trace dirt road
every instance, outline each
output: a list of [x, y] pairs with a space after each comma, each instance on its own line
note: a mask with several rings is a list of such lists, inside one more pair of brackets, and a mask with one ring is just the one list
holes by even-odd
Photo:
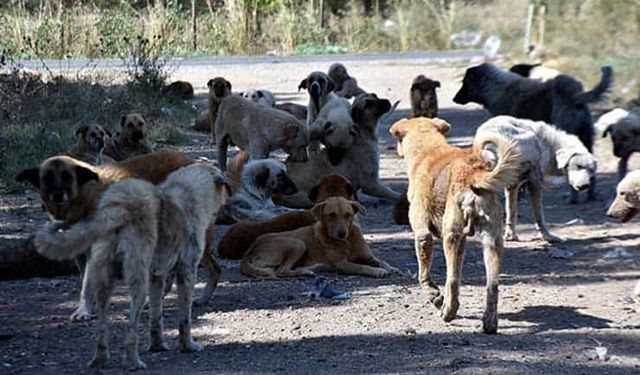
[[[203, 353], [183, 354], [174, 349], [160, 354], [143, 352], [142, 358], [149, 366], [147, 374], [329, 374], [416, 374], [640, 374], [640, 300], [630, 294], [640, 275], [640, 253], [638, 249], [639, 223], [617, 224], [604, 217], [604, 209], [613, 195], [616, 163], [607, 140], [597, 139], [596, 154], [599, 161], [599, 202], [570, 205], [564, 203], [568, 187], [548, 185], [545, 194], [545, 209], [552, 231], [568, 240], [553, 247], [537, 239], [530, 221], [532, 217], [526, 200], [520, 201], [521, 243], [507, 243], [500, 279], [499, 334], [490, 336], [479, 333], [484, 300], [484, 266], [476, 239], [468, 243], [458, 320], [445, 325], [411, 276], [379, 279], [330, 275], [335, 288], [352, 292], [351, 300], [316, 302], [302, 296], [308, 280], [259, 281], [240, 275], [237, 261], [223, 261], [223, 276], [211, 305], [194, 309], [195, 338], [207, 345]], [[92, 354], [94, 322], [73, 324], [66, 319], [76, 304], [80, 281], [77, 276], [0, 282], [0, 374], [121, 373], [122, 338], [126, 321], [127, 291], [118, 287], [112, 308], [112, 365], [104, 371], [87, 371], [86, 364]], [[421, 73], [440, 80], [441, 115], [454, 126], [448, 139], [459, 144], [469, 143], [477, 125], [488, 115], [477, 106], [457, 106], [451, 102], [465, 65], [427, 66], [419, 60], [388, 61], [346, 61], [349, 71], [358, 78], [362, 87], [392, 101], [402, 100], [396, 118], [408, 115], [408, 88], [413, 77]], [[201, 94], [209, 77], [224, 76], [232, 82], [235, 91], [250, 87], [271, 88], [281, 100], [305, 102], [305, 95], [296, 91], [299, 81], [311, 70], [327, 70], [329, 62], [184, 67], [176, 71], [173, 78], [190, 80]], [[369, 212], [362, 218], [367, 239], [378, 256], [413, 275], [417, 268], [409, 227], [392, 225], [391, 204], [360, 195]], [[406, 175], [403, 162], [398, 158], [386, 124], [380, 129], [381, 177], [395, 190], [406, 191]], [[172, 348], [176, 348], [177, 325], [174, 292], [166, 299], [166, 329]], [[189, 151], [212, 158], [212, 151], [206, 147], [207, 137], [194, 134]], [[444, 258], [438, 244], [433, 266], [436, 282], [443, 285], [445, 275]], [[22, 224], [35, 226], [44, 219], [36, 208], [20, 212], [36, 221]], [[606, 355], [599, 359], [594, 347], [605, 347]], [[640, 167], [638, 160], [632, 160], [632, 167]]]

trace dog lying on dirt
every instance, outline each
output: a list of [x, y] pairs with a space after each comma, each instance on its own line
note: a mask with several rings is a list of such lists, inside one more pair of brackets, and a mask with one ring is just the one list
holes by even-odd
[[306, 123], [308, 114], [307, 107], [303, 105], [298, 104], [289, 102], [284, 102], [286, 103], [275, 104], [275, 108], [289, 113], [293, 115], [298, 119]]
[[336, 271], [340, 273], [361, 275], [371, 277], [384, 277], [392, 272], [401, 273], [398, 269], [375, 257], [366, 243], [354, 220], [355, 213], [365, 214], [365, 209], [360, 203], [339, 197], [331, 197], [313, 207], [311, 211], [318, 221], [314, 224], [290, 231], [266, 234], [259, 236], [241, 260], [241, 272], [250, 276], [267, 278], [309, 276], [321, 271]]
[[292, 161], [302, 162], [307, 161], [307, 152], [306, 147], [310, 141], [309, 132], [307, 126], [292, 115], [283, 111], [266, 107], [244, 99], [240, 96], [228, 94], [221, 98], [218, 115], [216, 119], [215, 130], [217, 145], [217, 152], [218, 162], [222, 169], [226, 169], [227, 155], [227, 149], [230, 143], [248, 152], [252, 160], [268, 158], [270, 152], [279, 149], [283, 149]]
[[[263, 234], [280, 232], [293, 230], [305, 226], [310, 225], [316, 222], [315, 216], [309, 211], [295, 211], [283, 213], [269, 220], [254, 222], [240, 222], [231, 226], [220, 240], [218, 246], [218, 253], [221, 257], [229, 259], [241, 259], [242, 257], [257, 238]], [[309, 193], [309, 199], [314, 202], [322, 202], [331, 197], [342, 197], [349, 200], [354, 200], [355, 196], [352, 184], [343, 176], [336, 174], [331, 174], [323, 178]]]
[[[608, 217], [619, 220], [624, 223], [629, 221], [640, 212], [640, 171], [636, 170], [629, 173], [618, 183], [616, 190], [616, 196], [606, 213]], [[635, 296], [640, 296], [640, 282], [638, 282], [634, 290]]]
[[618, 165], [618, 171], [619, 181], [623, 179], [627, 172], [628, 168], [628, 161], [631, 155], [635, 152], [640, 152], [640, 107], [636, 107], [627, 113], [628, 114], [607, 127], [603, 133], [603, 138], [610, 134], [613, 145], [613, 154], [620, 159]]
[[518, 237], [516, 233], [517, 213], [517, 198], [521, 185], [526, 184], [530, 197], [535, 219], [535, 225], [544, 240], [551, 242], [556, 242], [562, 240], [548, 231], [544, 216], [542, 200], [542, 194], [544, 175], [566, 174], [568, 182], [572, 189], [572, 195], [577, 190], [583, 190], [592, 187], [591, 182], [595, 176], [598, 161], [591, 155], [578, 138], [543, 122], [537, 122], [505, 116], [498, 116], [488, 120], [477, 129], [473, 144], [475, 148], [484, 150], [490, 155], [488, 159], [495, 159], [495, 146], [491, 141], [498, 139], [505, 143], [516, 142], [520, 151], [520, 168], [519, 173], [520, 179], [515, 185], [507, 187], [505, 191], [506, 223], [505, 240], [518, 241]]
[[55, 225], [37, 233], [33, 241], [38, 252], [52, 259], [65, 259], [80, 255], [88, 246], [92, 246], [92, 255], [87, 266], [86, 274], [89, 281], [95, 288], [96, 309], [98, 317], [95, 355], [89, 363], [89, 367], [104, 367], [109, 360], [107, 309], [110, 303], [110, 296], [119, 275], [123, 275], [131, 295], [128, 326], [125, 338], [126, 364], [130, 370], [144, 369], [147, 365], [140, 360], [138, 349], [138, 322], [148, 294], [150, 310], [150, 351], [169, 350], [162, 336], [162, 306], [165, 278], [173, 269], [177, 273], [178, 287], [180, 349], [185, 352], [203, 351], [203, 345], [194, 341], [191, 336], [191, 311], [196, 272], [205, 244], [205, 233], [212, 224], [219, 208], [225, 201], [229, 193], [225, 178], [217, 168], [197, 162], [170, 174], [165, 181], [156, 187], [150, 183], [139, 179], [127, 179], [110, 185], [102, 196], [96, 215], [89, 219], [75, 223], [69, 230], [61, 231]]
[[134, 156], [145, 154], [152, 152], [153, 150], [147, 139], [146, 123], [143, 117], [139, 114], [133, 114], [123, 115], [121, 118], [119, 132], [106, 143], [103, 153], [107, 156], [118, 162]]
[[440, 87], [440, 82], [428, 78], [423, 75], [418, 75], [413, 81], [410, 89], [410, 93], [412, 117], [423, 117], [434, 118], [438, 116], [438, 105], [436, 88]]
[[276, 194], [288, 195], [296, 193], [297, 189], [293, 181], [289, 178], [285, 164], [275, 159], [264, 159], [252, 161], [243, 166], [241, 173], [241, 185], [239, 189], [234, 189], [234, 196], [221, 208], [218, 219], [224, 222], [233, 222], [245, 220], [253, 221], [270, 219], [284, 211], [273, 203], [272, 196]]
[[594, 128], [588, 104], [598, 102], [604, 99], [604, 95], [612, 85], [613, 70], [609, 67], [603, 67], [601, 82], [591, 90], [585, 92], [581, 83], [567, 75], [560, 75], [551, 80], [544, 82], [525, 78], [515, 73], [501, 70], [490, 64], [486, 63], [466, 70], [462, 86], [453, 99], [455, 103], [464, 104], [475, 102], [482, 105], [493, 115], [506, 115], [550, 123], [568, 133], [578, 136], [587, 149], [591, 152], [594, 140]]
[[[445, 120], [420, 117], [415, 119], [397, 121], [390, 129], [390, 133], [397, 139], [397, 151], [405, 160], [409, 177], [409, 186], [407, 197], [410, 203], [409, 218], [415, 239], [415, 250], [419, 265], [419, 282], [425, 288], [432, 303], [441, 310], [441, 315], [446, 323], [456, 318], [459, 302], [459, 285], [464, 255], [465, 238], [479, 232], [482, 241], [487, 279], [486, 305], [483, 320], [483, 332], [488, 333], [497, 333], [498, 278], [503, 248], [502, 210], [497, 195], [498, 191], [516, 184], [519, 178], [519, 154], [516, 144], [495, 140], [497, 159], [495, 164], [483, 159], [481, 150], [476, 147], [463, 149], [449, 145], [444, 136], [451, 127]], [[446, 293], [442, 295], [431, 277], [431, 262], [433, 254], [433, 236], [442, 239], [447, 268]]]
[[88, 124], [80, 127], [75, 131], [76, 143], [67, 151], [67, 155], [95, 166], [105, 163], [114, 162], [114, 160], [108, 157], [103, 155], [105, 145], [111, 136], [111, 133], [98, 124]]
[[340, 63], [333, 63], [328, 70], [328, 75], [335, 84], [334, 92], [337, 96], [349, 99], [357, 96], [366, 92], [358, 86], [357, 80], [349, 75], [345, 66]]
[[249, 89], [242, 92], [241, 95], [242, 97], [255, 103], [260, 104], [267, 107], [274, 107], [276, 101], [274, 95], [269, 90], [259, 89]]
[[341, 161], [336, 165], [332, 165], [328, 156], [331, 151], [327, 148], [323, 149], [318, 156], [305, 163], [287, 162], [287, 169], [291, 178], [299, 189], [299, 193], [277, 200], [280, 204], [296, 208], [310, 208], [313, 203], [308, 199], [307, 194], [312, 187], [316, 185], [323, 176], [334, 173], [341, 174], [351, 181], [356, 191], [360, 189], [366, 194], [394, 202], [401, 198], [402, 194], [396, 192], [385, 185], [379, 180], [379, 151], [377, 130], [378, 122], [388, 117], [399, 103], [392, 105], [387, 99], [380, 99], [374, 94], [362, 94], [353, 103], [351, 113], [352, 117], [359, 129], [353, 144], [345, 153]]
[[183, 81], [175, 81], [169, 85], [164, 88], [162, 92], [164, 95], [173, 96], [184, 100], [188, 100], [193, 99], [194, 95], [194, 91], [193, 87], [189, 82]]
[[348, 100], [341, 98], [337, 98], [328, 101], [322, 108], [315, 120], [309, 127], [311, 138], [316, 139], [320, 139], [327, 149], [327, 155], [332, 165], [337, 165], [342, 159], [347, 151], [352, 145], [359, 131], [358, 127], [353, 120], [351, 116], [351, 105]]
[[[38, 167], [22, 171], [15, 179], [20, 182], [27, 182], [38, 189], [45, 208], [52, 221], [62, 222], [65, 227], [95, 215], [102, 195], [109, 185], [128, 178], [140, 178], [155, 184], [162, 182], [171, 172], [195, 162], [192, 158], [179, 152], [163, 150], [153, 153], [134, 157], [117, 164], [106, 164], [96, 167], [66, 156], [57, 156], [47, 159]], [[207, 233], [207, 244], [204, 259], [208, 274], [207, 283], [202, 295], [196, 300], [196, 304], [206, 304], [215, 290], [221, 270], [210, 250], [214, 232], [212, 227]], [[92, 286], [87, 284], [87, 276], [85, 271], [78, 308], [70, 315], [70, 320], [89, 320], [93, 314], [92, 303], [93, 291]]]
[[552, 68], [541, 66], [541, 64], [516, 64], [509, 69], [509, 71], [517, 74], [523, 77], [540, 81], [545, 82], [553, 79], [562, 73], [557, 70]]
[[216, 144], [215, 124], [220, 103], [222, 98], [231, 94], [232, 87], [231, 83], [222, 77], [216, 77], [207, 81], [207, 87], [209, 88], [208, 107], [209, 120], [211, 136], [211, 145]]

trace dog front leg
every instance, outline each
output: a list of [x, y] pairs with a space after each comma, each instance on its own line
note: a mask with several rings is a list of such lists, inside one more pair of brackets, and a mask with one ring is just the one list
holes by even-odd
[[149, 350], [154, 352], [165, 351], [169, 349], [163, 338], [162, 302], [165, 286], [165, 277], [162, 275], [151, 275], [150, 278], [149, 304], [150, 314], [150, 331]]
[[229, 139], [229, 135], [222, 135], [217, 138], [217, 152], [218, 166], [222, 172], [225, 172], [227, 167], [227, 154]]
[[72, 321], [82, 321], [91, 320], [93, 313], [93, 297], [95, 293], [95, 285], [93, 285], [93, 280], [90, 274], [88, 274], [88, 266], [84, 273], [83, 278], [80, 296], [79, 305], [74, 312], [70, 315], [69, 319]]
[[347, 260], [343, 260], [335, 263], [334, 262], [334, 266], [337, 271], [344, 274], [355, 275], [360, 275], [377, 278], [381, 278], [389, 275], [390, 271], [383, 268], [375, 267], [370, 266], [361, 264], [354, 263]]
[[391, 201], [395, 203], [398, 199], [402, 197], [402, 194], [396, 192], [386, 186], [376, 179], [375, 180], [371, 179], [366, 185], [362, 187], [363, 192], [366, 194]]
[[530, 199], [536, 222], [535, 227], [541, 235], [543, 239], [550, 243], [562, 241], [563, 239], [555, 235], [548, 231], [544, 215], [542, 200], [542, 176], [533, 176], [528, 180], [527, 185], [530, 195]]
[[505, 189], [505, 197], [506, 219], [506, 228], [504, 236], [505, 240], [510, 241], [520, 241], [516, 233], [517, 217], [517, 203], [520, 184], [517, 185], [517, 186], [510, 188]]
[[198, 306], [202, 306], [208, 304], [212, 296], [216, 289], [221, 273], [221, 269], [211, 251], [211, 245], [213, 241], [214, 231], [214, 226], [212, 223], [207, 230], [205, 236], [206, 240], [201, 262], [204, 265], [206, 274], [206, 284], [201, 296], [192, 302]]
[[[125, 361], [127, 368], [131, 371], [135, 371], [140, 369], [144, 369], [148, 366], [140, 359], [138, 349], [138, 336], [137, 332], [138, 324], [142, 310], [143, 310], [148, 293], [149, 268], [144, 259], [134, 259], [129, 261], [137, 264], [128, 264], [125, 260], [125, 278], [129, 286], [131, 297], [129, 316], [125, 337], [125, 342], [126, 356]], [[162, 287], [158, 293], [162, 294], [163, 290]]]
[[[194, 287], [197, 264], [182, 264], [177, 267], [177, 280], [178, 288], [179, 310], [179, 332], [180, 350], [184, 352], [195, 352], [204, 350], [204, 346], [192, 339], [191, 332], [192, 296]], [[193, 249], [189, 252], [196, 252], [200, 250]]]
[[621, 157], [618, 164], [618, 182], [620, 182], [624, 177], [627, 173], [628, 169], [628, 162], [630, 155], [626, 155], [622, 157]]

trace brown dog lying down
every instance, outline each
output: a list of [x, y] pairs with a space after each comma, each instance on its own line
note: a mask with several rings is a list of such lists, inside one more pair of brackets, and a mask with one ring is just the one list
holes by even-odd
[[360, 203], [339, 197], [331, 197], [321, 203], [316, 204], [311, 211], [318, 221], [313, 224], [291, 231], [266, 234], [259, 237], [241, 260], [241, 272], [250, 276], [267, 278], [309, 276], [318, 271], [335, 271], [345, 274], [354, 274], [372, 277], [386, 277], [390, 272], [401, 273], [398, 269], [375, 257], [365, 241], [354, 219], [355, 213], [365, 214], [365, 209]]
[[76, 143], [67, 151], [67, 155], [90, 164], [93, 165], [100, 165], [106, 163], [112, 163], [115, 161], [107, 156], [103, 156], [103, 151], [106, 144], [111, 136], [111, 133], [98, 124], [87, 124], [82, 126], [81, 126], [75, 131]]
[[[218, 252], [219, 256], [229, 259], [241, 259], [242, 257], [257, 238], [263, 234], [280, 232], [293, 230], [305, 226], [310, 225], [316, 222], [315, 217], [309, 210], [283, 213], [272, 219], [268, 220], [253, 222], [240, 222], [232, 225], [221, 239], [218, 245]], [[309, 192], [310, 200], [317, 202], [322, 202], [331, 197], [342, 197], [346, 199], [354, 199], [354, 190], [352, 184], [344, 177], [338, 174], [331, 174], [323, 178], [318, 185]]]
[[[101, 166], [94, 166], [66, 156], [58, 156], [47, 159], [38, 167], [22, 171], [16, 179], [21, 182], [28, 182], [39, 190], [44, 206], [53, 221], [60, 221], [69, 226], [81, 220], [91, 217], [96, 211], [103, 193], [112, 184], [127, 178], [137, 177], [158, 185], [172, 172], [184, 166], [194, 163], [193, 159], [183, 153], [172, 151], [159, 151], [153, 153], [132, 158], [117, 164], [105, 164]], [[221, 270], [210, 251], [204, 251], [203, 263], [208, 266], [209, 278], [202, 296], [195, 303], [202, 304], [208, 302], [216, 286]], [[93, 292], [84, 279], [82, 288], [79, 307], [69, 316], [73, 320], [83, 320], [90, 319], [92, 314], [92, 300]], [[207, 231], [206, 250], [210, 249], [213, 236], [213, 226]]]
[[[477, 147], [465, 149], [450, 146], [443, 135], [451, 128], [445, 120], [420, 117], [409, 120], [400, 120], [391, 127], [390, 132], [396, 138], [398, 154], [404, 157], [409, 175], [409, 186], [407, 196], [410, 203], [409, 218], [415, 239], [415, 249], [419, 267], [419, 282], [426, 290], [432, 303], [441, 310], [441, 315], [447, 323], [456, 317], [459, 304], [458, 296], [466, 238], [478, 231], [482, 241], [487, 279], [487, 296], [483, 324], [484, 333], [497, 333], [498, 278], [503, 246], [503, 219], [501, 206], [496, 193], [516, 183], [518, 179], [519, 157], [518, 150], [514, 143], [507, 143], [498, 139], [491, 143], [496, 144], [498, 159], [495, 165], [482, 157], [482, 149]], [[431, 277], [431, 262], [433, 254], [433, 236], [442, 238], [447, 269], [446, 294], [442, 295]]]

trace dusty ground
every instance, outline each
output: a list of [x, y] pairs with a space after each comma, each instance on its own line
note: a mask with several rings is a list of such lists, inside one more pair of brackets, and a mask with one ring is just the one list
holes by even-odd
[[[526, 374], [631, 374], [640, 372], [640, 300], [630, 294], [640, 275], [640, 252], [636, 249], [640, 228], [636, 222], [622, 225], [609, 221], [603, 213], [615, 187], [615, 162], [608, 141], [598, 139], [596, 154], [600, 162], [599, 202], [565, 205], [566, 186], [548, 186], [545, 198], [546, 215], [553, 231], [568, 240], [554, 247], [537, 240], [530, 224], [532, 215], [525, 200], [520, 203], [522, 243], [507, 243], [500, 280], [499, 335], [488, 336], [479, 332], [484, 298], [484, 268], [476, 240], [468, 243], [458, 320], [444, 324], [410, 275], [379, 280], [331, 275], [335, 287], [354, 293], [351, 300], [339, 302], [314, 302], [302, 296], [308, 280], [260, 281], [241, 276], [237, 262], [223, 261], [223, 277], [211, 305], [194, 310], [194, 336], [206, 345], [204, 353], [184, 354], [174, 350], [159, 354], [143, 352], [142, 358], [149, 366], [147, 373], [195, 374], [218, 373], [356, 374], [361, 373]], [[85, 366], [93, 351], [92, 331], [96, 322], [72, 323], [66, 320], [76, 304], [80, 283], [79, 277], [61, 277], [0, 282], [0, 372], [8, 374], [101, 373], [121, 373], [122, 335], [126, 319], [126, 289], [119, 288], [113, 302], [111, 335], [113, 362], [105, 371], [88, 371]], [[346, 63], [363, 87], [393, 101], [402, 99], [398, 116], [407, 116], [410, 79], [421, 72], [438, 79], [444, 84], [439, 93], [443, 117], [453, 123], [452, 142], [468, 143], [477, 125], [488, 115], [475, 106], [456, 107], [451, 101], [464, 66], [427, 66], [419, 61], [397, 61]], [[326, 70], [329, 64], [280, 63], [177, 70], [174, 77], [191, 81], [202, 94], [208, 79], [221, 74], [232, 82], [235, 90], [253, 86], [271, 88], [283, 100], [304, 101], [305, 96], [295, 91], [300, 80], [311, 70]], [[410, 228], [392, 225], [390, 204], [362, 196], [369, 213], [362, 219], [368, 241], [380, 257], [413, 275], [417, 269]], [[36, 199], [8, 197], [1, 202], [20, 209], [4, 209], [0, 236], [5, 240], [18, 230], [30, 231], [44, 220]], [[406, 175], [403, 163], [397, 156], [386, 125], [381, 130], [381, 177], [396, 190], [406, 190]], [[177, 347], [175, 297], [172, 292], [166, 300], [166, 328], [173, 348]], [[207, 136], [195, 135], [190, 152], [212, 158], [212, 153], [206, 148]], [[444, 283], [444, 260], [439, 247], [433, 265], [437, 283]], [[606, 360], [595, 359], [590, 350], [598, 346], [607, 348]]]

